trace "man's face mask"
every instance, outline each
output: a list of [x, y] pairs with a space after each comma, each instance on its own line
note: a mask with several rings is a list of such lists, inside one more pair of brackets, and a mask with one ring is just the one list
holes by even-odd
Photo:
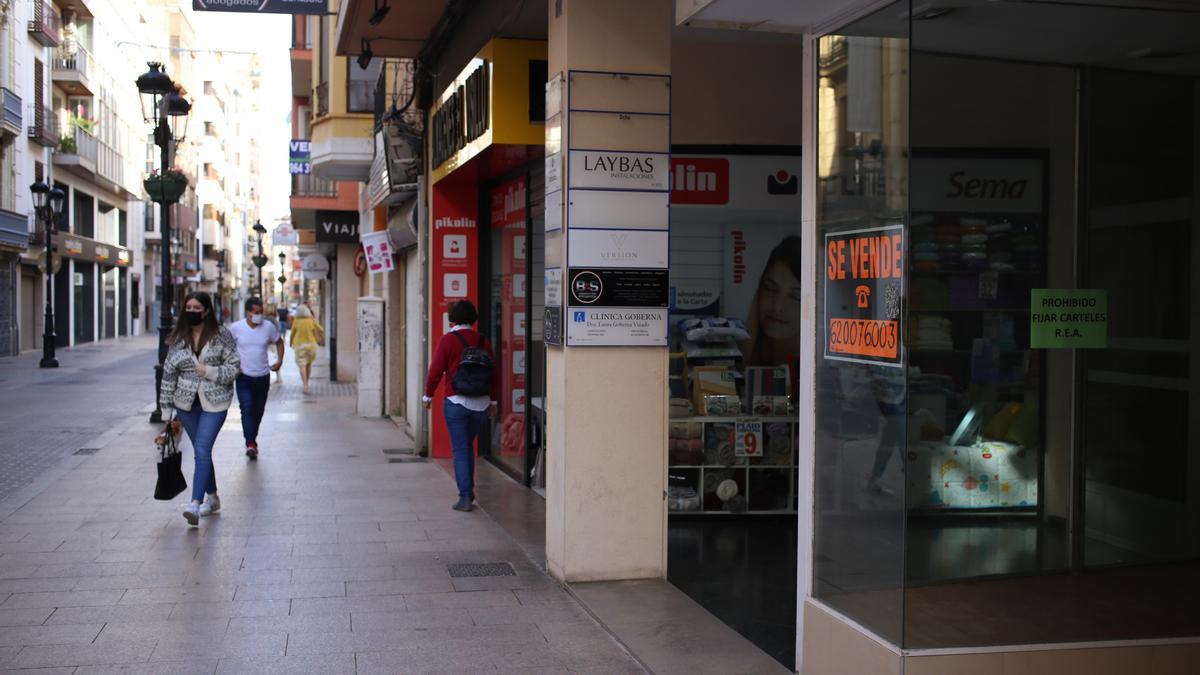
[[252, 325], [257, 325], [261, 323], [262, 319], [262, 310], [252, 310], [247, 316], [248, 321]]

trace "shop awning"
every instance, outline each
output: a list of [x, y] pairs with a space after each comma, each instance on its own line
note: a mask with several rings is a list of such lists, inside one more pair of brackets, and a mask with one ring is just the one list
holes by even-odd
[[796, 2], [792, 0], [690, 0], [677, 3], [676, 23], [694, 28], [706, 28], [732, 30], [749, 30], [771, 32], [801, 32], [812, 27], [821, 25], [866, 4], [861, 0], [810, 0], [806, 2]]
[[[448, 5], [448, 0], [354, 0], [347, 0], [340, 5], [336, 26], [336, 47], [338, 55], [357, 56], [363, 52], [363, 39], [370, 40], [370, 51], [377, 57], [405, 58], [416, 58]], [[386, 5], [391, 8], [377, 25], [371, 26], [368, 21], [376, 11], [376, 7]]]

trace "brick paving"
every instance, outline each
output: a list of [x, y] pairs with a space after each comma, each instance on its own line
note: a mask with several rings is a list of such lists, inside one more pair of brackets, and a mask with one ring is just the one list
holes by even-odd
[[[244, 459], [237, 408], [231, 412], [214, 454], [223, 510], [190, 529], [180, 514], [181, 499], [167, 503], [151, 499], [155, 476], [151, 427], [132, 409], [97, 454], [81, 458], [45, 487], [27, 486], [18, 503], [0, 502], [0, 672], [189, 674], [194, 673], [421, 673], [425, 672], [598, 673], [642, 672], [637, 663], [508, 537], [483, 509], [463, 514], [449, 508], [455, 497], [454, 481], [434, 462], [389, 463], [381, 450], [407, 445], [390, 422], [356, 419], [346, 385], [318, 387], [313, 397], [294, 394], [300, 379], [289, 364], [283, 393], [268, 403], [257, 464]], [[447, 564], [509, 562], [516, 576], [451, 578]], [[190, 452], [184, 460], [190, 483]]]

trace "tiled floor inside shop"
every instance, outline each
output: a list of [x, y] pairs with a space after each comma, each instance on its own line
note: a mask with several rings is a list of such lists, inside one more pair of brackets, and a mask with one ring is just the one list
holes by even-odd
[[797, 522], [794, 516], [673, 516], [669, 519], [669, 546], [668, 579], [698, 603], [788, 668], [793, 668], [795, 663]]

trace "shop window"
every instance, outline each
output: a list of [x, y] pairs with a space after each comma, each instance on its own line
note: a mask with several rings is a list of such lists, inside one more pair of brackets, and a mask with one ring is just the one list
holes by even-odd
[[898, 3], [818, 41], [817, 70], [818, 133], [816, 190], [818, 260], [816, 321], [816, 511], [814, 596], [849, 615], [888, 640], [900, 643], [903, 635], [904, 503], [904, 461], [907, 389], [904, 302], [905, 217], [908, 206], [908, 117], [907, 100], [909, 53], [908, 25], [894, 18], [908, 3]]

